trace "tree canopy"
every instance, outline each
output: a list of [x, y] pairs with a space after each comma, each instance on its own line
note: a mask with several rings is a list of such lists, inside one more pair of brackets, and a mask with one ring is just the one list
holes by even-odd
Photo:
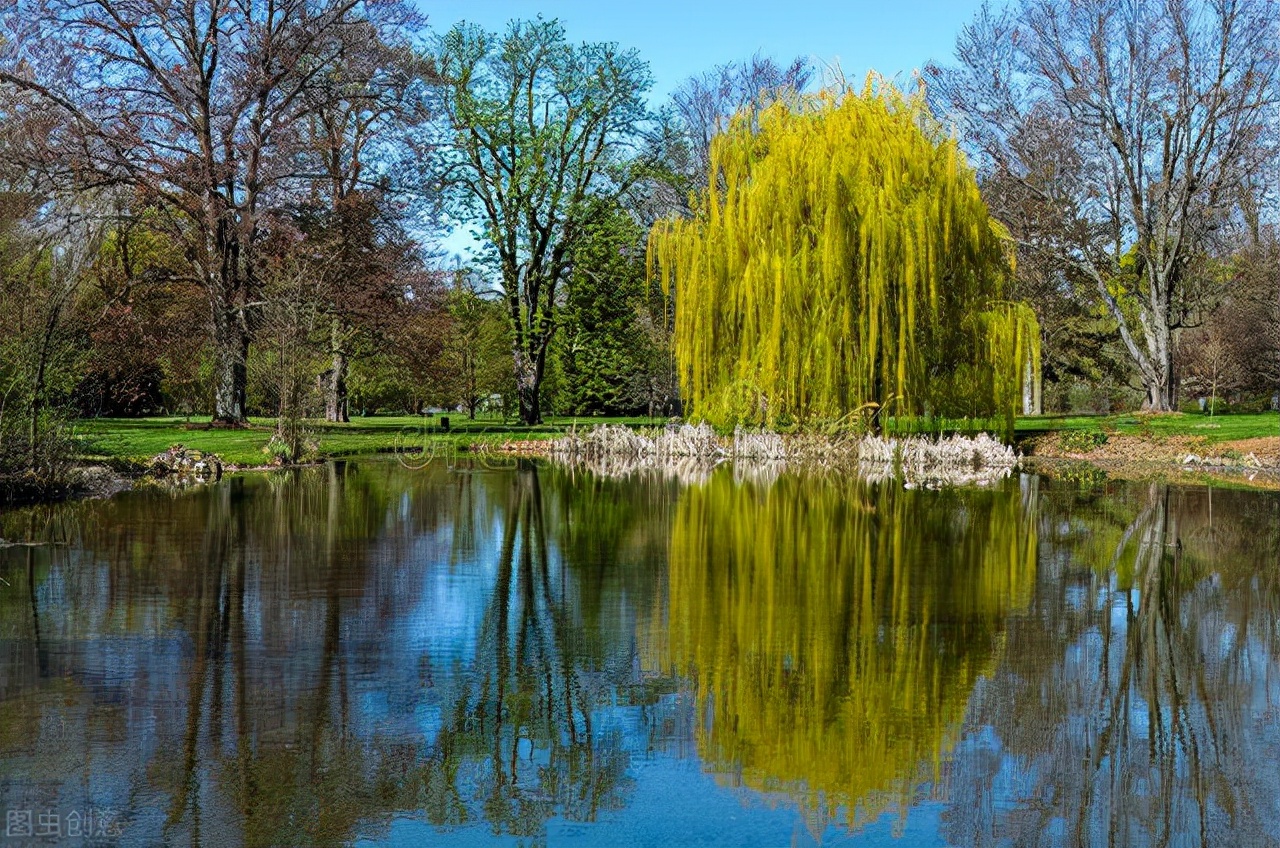
[[1256, 230], [1280, 149], [1274, 128], [1280, 97], [1280, 59], [1274, 27], [1280, 7], [1274, 0], [1131, 2], [1126, 0], [1021, 0], [998, 12], [985, 8], [957, 39], [957, 68], [929, 68], [931, 95], [955, 117], [993, 190], [985, 193], [996, 214], [1013, 225], [1021, 251], [1042, 256], [1088, 281], [1093, 297], [1111, 318], [1145, 392], [1145, 408], [1162, 412], [1176, 407], [1178, 381], [1174, 356], [1180, 331], [1200, 324], [1221, 290], [1200, 260], [1229, 246], [1234, 230]]
[[832, 89], [740, 112], [712, 142], [707, 193], [692, 218], [661, 221], [650, 237], [650, 263], [676, 291], [675, 346], [690, 414], [717, 423], [782, 423], [838, 419], [864, 407], [894, 414], [1013, 415], [1025, 378], [1038, 372], [1038, 329], [1031, 310], [1003, 299], [1010, 266], [1001, 227], [990, 218], [972, 172], [956, 144], [932, 119], [921, 96], [906, 97], [886, 82], [872, 77], [862, 92]]
[[513, 21], [503, 37], [470, 25], [457, 25], [441, 38], [436, 57], [443, 93], [441, 108], [451, 132], [442, 179], [457, 202], [460, 217], [475, 212], [494, 251], [513, 332], [513, 352], [521, 419], [529, 424], [541, 421], [540, 393], [549, 346], [556, 329], [557, 290], [569, 268], [591, 198], [619, 198], [641, 171], [633, 161], [647, 113], [643, 97], [652, 83], [648, 68], [636, 52], [605, 43], [569, 44], [559, 21]]

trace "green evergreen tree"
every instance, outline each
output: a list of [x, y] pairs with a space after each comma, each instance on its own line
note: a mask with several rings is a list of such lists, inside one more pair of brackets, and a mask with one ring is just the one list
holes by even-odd
[[565, 308], [561, 358], [564, 371], [567, 412], [579, 415], [627, 415], [645, 412], [649, 405], [649, 340], [641, 323], [647, 285], [644, 258], [644, 233], [639, 223], [617, 204], [599, 201], [587, 217], [586, 231], [573, 257]]

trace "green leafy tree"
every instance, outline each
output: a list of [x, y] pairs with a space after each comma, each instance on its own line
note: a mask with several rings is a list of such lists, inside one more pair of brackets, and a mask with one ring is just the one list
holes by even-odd
[[450, 403], [459, 402], [472, 420], [485, 400], [493, 395], [512, 396], [514, 378], [510, 356], [511, 346], [509, 325], [501, 302], [487, 295], [475, 276], [460, 269], [455, 275], [454, 285], [445, 298], [450, 324], [444, 351], [448, 373]]
[[452, 133], [443, 178], [455, 201], [459, 218], [476, 212], [496, 262], [511, 328], [520, 417], [527, 424], [541, 420], [540, 390], [556, 325], [560, 291], [578, 244], [584, 238], [589, 197], [619, 198], [644, 172], [634, 161], [641, 131], [649, 120], [643, 98], [651, 83], [648, 67], [635, 52], [605, 43], [569, 44], [558, 21], [513, 21], [502, 37], [462, 23], [441, 38], [435, 59], [442, 86], [442, 110]]
[[1037, 377], [1039, 333], [1029, 309], [1006, 299], [1008, 264], [1001, 229], [990, 219], [973, 175], [956, 145], [931, 118], [921, 98], [904, 98], [888, 83], [872, 81], [862, 95], [838, 88], [741, 113], [712, 141], [709, 192], [694, 219], [669, 219], [654, 227], [649, 250], [665, 286], [675, 283], [675, 346], [685, 397], [695, 415], [719, 424], [831, 421], [869, 407], [898, 414], [1003, 415], [1009, 430], [1026, 379]]

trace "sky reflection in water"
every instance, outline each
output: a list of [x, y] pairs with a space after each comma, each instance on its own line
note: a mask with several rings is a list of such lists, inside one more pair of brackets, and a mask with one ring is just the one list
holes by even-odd
[[248, 844], [1021, 845], [1271, 845], [1280, 829], [1276, 765], [1280, 760], [1280, 497], [1259, 493], [1115, 483], [1092, 491], [1027, 476], [986, 489], [912, 490], [833, 477], [740, 480], [727, 468], [689, 485], [648, 475], [614, 480], [527, 462], [500, 468], [434, 465], [419, 471], [376, 460], [233, 479], [175, 496], [158, 490], [0, 515], [0, 537], [58, 543], [0, 550], [0, 799], [7, 827], [68, 836], [73, 812], [110, 823], [103, 844]]

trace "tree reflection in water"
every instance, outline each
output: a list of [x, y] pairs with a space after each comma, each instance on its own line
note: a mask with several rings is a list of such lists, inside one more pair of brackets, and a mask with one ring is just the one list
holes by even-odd
[[[691, 483], [651, 476], [614, 479], [522, 462], [502, 471], [457, 464], [411, 472], [393, 463], [371, 462], [235, 478], [178, 495], [142, 490], [115, 499], [0, 514], [0, 537], [56, 540], [60, 545], [0, 549], [0, 808], [64, 810], [113, 807], [121, 812], [127, 841], [145, 844], [337, 844], [365, 838], [411, 843], [466, 827], [480, 840], [600, 840], [615, 829], [660, 844], [686, 832], [660, 828], [670, 818], [711, 840], [726, 823], [709, 811], [727, 800], [738, 844], [786, 842], [798, 806], [816, 838], [880, 839], [868, 820], [926, 802], [935, 810], [908, 823], [957, 846], [1274, 845], [1280, 814], [1274, 764], [1280, 760], [1280, 497], [1132, 484], [1086, 493], [1027, 477], [987, 489], [914, 490], [847, 479], [717, 469]], [[704, 768], [742, 794], [785, 803], [737, 817], [738, 801], [701, 774]]]
[[[351, 668], [360, 662], [342, 636], [344, 615], [349, 619], [370, 578], [368, 541], [387, 529], [390, 493], [375, 480], [337, 463], [320, 470], [269, 477], [265, 488], [249, 492], [237, 478], [197, 499], [206, 509], [199, 557], [178, 559], [191, 583], [186, 592], [175, 592], [179, 617], [191, 641], [180, 746], [160, 748], [146, 768], [151, 787], [169, 799], [163, 830], [166, 843], [267, 845], [342, 842], [354, 836], [360, 824], [371, 817], [414, 804], [410, 772], [417, 755], [416, 746], [357, 731], [352, 711]], [[183, 539], [154, 540], [155, 550], [185, 552]]]
[[832, 817], [857, 826], [893, 806], [904, 814], [921, 786], [937, 782], [960, 728], [970, 694], [979, 675], [990, 673], [1001, 655], [1005, 616], [1028, 602], [1036, 571], [1036, 480], [994, 489], [920, 491], [856, 480], [783, 475], [770, 485], [736, 484], [728, 473], [717, 473], [706, 484], [685, 489], [677, 507], [671, 539], [669, 641], [653, 648], [660, 665], [696, 678], [697, 701], [704, 718], [698, 749], [712, 767], [755, 789], [794, 796], [818, 833]]
[[459, 772], [462, 759], [484, 763], [473, 778], [483, 801], [483, 815], [495, 832], [526, 836], [543, 834], [547, 820], [558, 814], [571, 821], [593, 821], [602, 810], [620, 807], [626, 787], [629, 758], [616, 731], [603, 733], [593, 726], [594, 694], [584, 678], [579, 646], [584, 642], [571, 621], [563, 564], [551, 555], [539, 469], [533, 463], [523, 463], [509, 482], [501, 542], [497, 554], [496, 579], [485, 613], [474, 661], [462, 676], [460, 688], [422, 774], [427, 815], [434, 824], [461, 823], [468, 816]]
[[[0, 807], [115, 808], [125, 811], [125, 830], [146, 841], [194, 844], [333, 844], [376, 833], [405, 813], [444, 828], [483, 821], [494, 831], [528, 836], [542, 834], [550, 817], [589, 822], [626, 798], [628, 757], [614, 728], [600, 728], [593, 714], [631, 675], [635, 618], [607, 626], [621, 591], [651, 607], [655, 574], [621, 566], [620, 550], [633, 548], [633, 560], [664, 548], [666, 527], [615, 483], [608, 492], [549, 472], [557, 495], [544, 497], [541, 470], [529, 463], [508, 471], [433, 467], [415, 475], [393, 464], [334, 465], [228, 481], [174, 496], [156, 491], [5, 516], [5, 534], [29, 538], [54, 533], [65, 546], [5, 550], [0, 653]], [[445, 571], [481, 576], [458, 601], [482, 608], [478, 633], [465, 634], [452, 668], [395, 639], [423, 617], [450, 611], [437, 598], [424, 603], [424, 586]], [[442, 705], [440, 721], [422, 726], [413, 717]]]
[[956, 845], [1157, 846], [1274, 845], [1280, 832], [1280, 798], [1275, 764], [1280, 761], [1280, 667], [1280, 571], [1280, 500], [1271, 494], [1177, 488], [1144, 484], [1079, 498], [1049, 513], [1042, 536], [1041, 572], [1033, 608], [1011, 623], [1006, 660], [972, 701], [967, 742], [956, 761], [944, 831]]

